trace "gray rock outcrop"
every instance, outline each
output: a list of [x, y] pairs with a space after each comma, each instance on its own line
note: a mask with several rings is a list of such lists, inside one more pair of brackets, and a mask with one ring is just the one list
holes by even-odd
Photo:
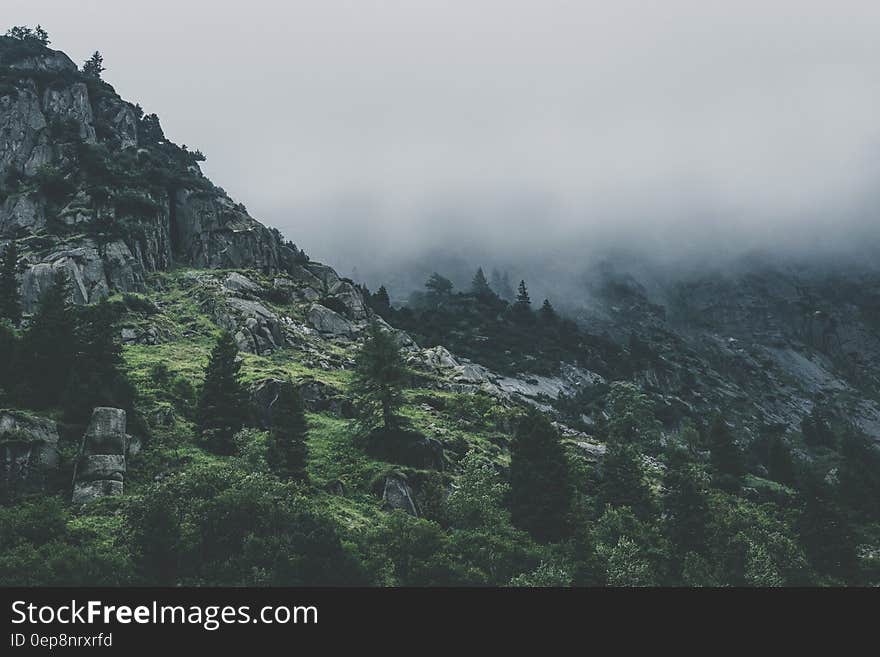
[[[83, 76], [65, 54], [35, 45], [25, 54], [14, 39], [0, 37], [0, 65], [16, 72], [0, 85], [0, 182], [0, 239], [40, 238], [19, 248], [28, 266], [21, 283], [25, 289], [25, 311], [30, 313], [53, 268], [65, 268], [74, 283], [74, 303], [95, 303], [114, 291], [141, 290], [144, 273], [165, 270], [176, 264], [202, 268], [252, 268], [268, 273], [291, 271], [302, 257], [275, 232], [250, 217], [244, 208], [203, 177], [197, 165], [164, 139], [142, 139], [137, 107], [117, 96], [109, 86], [102, 86]], [[169, 153], [178, 158], [163, 175], [185, 168], [188, 173], [173, 186], [149, 185], [119, 187], [114, 181], [101, 179], [102, 193], [94, 196], [82, 157], [98, 158], [98, 177], [103, 167], [130, 169], [133, 162], [150, 161], [163, 162]], [[55, 177], [71, 190], [50, 193], [39, 183], [44, 173]], [[320, 272], [319, 284], [340, 285], [329, 272]], [[96, 231], [114, 238], [97, 243], [86, 235]], [[348, 302], [356, 315], [363, 312], [355, 295]], [[54, 229], [53, 222], [65, 225], [64, 236]], [[341, 290], [342, 296], [352, 295], [352, 290]]]
[[334, 336], [349, 336], [357, 332], [358, 327], [350, 321], [341, 315], [327, 307], [320, 304], [313, 304], [309, 309], [307, 315], [307, 320], [310, 326], [322, 333]]
[[385, 480], [382, 496], [383, 503], [386, 508], [392, 510], [399, 509], [410, 515], [418, 517], [419, 513], [418, 507], [415, 502], [410, 488], [404, 476], [391, 474], [387, 476]]
[[76, 504], [82, 504], [103, 496], [122, 495], [126, 468], [126, 454], [130, 440], [126, 433], [126, 414], [124, 410], [106, 407], [96, 407], [93, 412], [90, 422], [83, 438], [80, 454], [74, 473], [74, 481], [72, 501]]
[[32, 416], [25, 413], [14, 411], [0, 411], [0, 499], [14, 498], [18, 495], [44, 490], [48, 480], [58, 464], [58, 446], [59, 436], [56, 423], [50, 419]]

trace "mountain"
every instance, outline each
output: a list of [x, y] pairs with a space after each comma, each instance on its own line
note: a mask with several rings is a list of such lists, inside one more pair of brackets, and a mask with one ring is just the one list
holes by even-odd
[[198, 165], [201, 155], [167, 141], [156, 115], [145, 115], [139, 106], [122, 100], [110, 85], [94, 76], [83, 74], [66, 55], [37, 44], [3, 36], [0, 40], [0, 56], [2, 105], [0, 109], [0, 238], [21, 240], [27, 264], [22, 283], [25, 309], [32, 310], [53, 269], [63, 268], [70, 274], [77, 303], [93, 303], [116, 291], [144, 291], [144, 275], [178, 266], [255, 268], [267, 273], [289, 270], [301, 256], [291, 245], [286, 245], [278, 234], [251, 218], [243, 208], [201, 174]]
[[[166, 140], [158, 117], [123, 99], [95, 72], [84, 72], [38, 35], [25, 30], [0, 39], [0, 254], [18, 253], [9, 273], [24, 313], [0, 323], [0, 584], [52, 584], [699, 585], [867, 584], [878, 581], [880, 466], [875, 443], [880, 433], [880, 276], [874, 265], [786, 262], [761, 257], [726, 266], [671, 271], [634, 259], [612, 258], [558, 285], [557, 309], [529, 297], [525, 283], [514, 300], [485, 288], [457, 292], [441, 275], [406, 304], [394, 303], [324, 265], [257, 220], [200, 172], [202, 154]], [[279, 453], [304, 462], [278, 469]]]

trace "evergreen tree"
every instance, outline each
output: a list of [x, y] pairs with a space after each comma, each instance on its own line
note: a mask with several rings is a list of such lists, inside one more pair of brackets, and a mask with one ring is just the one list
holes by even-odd
[[521, 321], [532, 318], [531, 307], [531, 302], [526, 285], [525, 281], [521, 280], [517, 291], [516, 300], [513, 305], [513, 313], [515, 318]]
[[14, 331], [6, 324], [0, 322], [0, 407], [8, 405], [7, 399], [11, 395], [12, 387], [15, 382], [16, 378], [14, 374], [14, 360], [17, 347], [17, 340]]
[[20, 41], [37, 43], [43, 46], [48, 46], [50, 42], [48, 34], [44, 28], [39, 24], [33, 29], [26, 26], [15, 26], [11, 28], [6, 32], [6, 36]]
[[103, 301], [98, 304], [76, 309], [76, 350], [72, 368], [63, 397], [66, 418], [71, 422], [85, 423], [88, 419], [94, 406], [109, 406], [131, 409], [134, 399], [134, 389], [122, 371], [122, 350], [117, 338], [117, 324], [120, 312], [110, 303]]
[[241, 363], [238, 359], [238, 348], [231, 334], [224, 330], [219, 336], [212, 351], [198, 402], [196, 416], [198, 429], [205, 444], [213, 451], [219, 454], [232, 454], [234, 450], [233, 437], [244, 425], [247, 414], [247, 398], [239, 380], [239, 374]]
[[83, 64], [82, 71], [85, 75], [100, 79], [103, 71], [106, 70], [103, 64], [103, 57], [99, 51], [95, 51], [91, 57]]
[[630, 508], [637, 517], [644, 519], [649, 517], [653, 511], [653, 502], [650, 490], [645, 480], [639, 452], [631, 444], [613, 443], [608, 446], [603, 462], [603, 470], [599, 493], [600, 510], [609, 505], [617, 507], [625, 506]]
[[399, 423], [396, 412], [402, 403], [402, 392], [408, 376], [399, 347], [393, 335], [385, 330], [377, 323], [372, 323], [368, 330], [366, 340], [357, 357], [352, 389], [357, 399], [361, 423], [366, 427], [373, 428], [381, 424], [385, 430], [396, 429]]
[[484, 274], [482, 267], [479, 267], [473, 278], [471, 286], [471, 293], [475, 296], [481, 299], [491, 298], [494, 294]]
[[854, 512], [856, 516], [865, 521], [880, 521], [880, 451], [867, 437], [851, 426], [844, 426], [840, 436], [840, 451], [841, 463], [839, 469], [839, 499], [843, 504]]
[[674, 549], [673, 556], [679, 569], [684, 566], [684, 557], [689, 553], [704, 554], [707, 546], [710, 515], [706, 490], [703, 481], [703, 474], [696, 465], [688, 458], [686, 453], [677, 449], [669, 456], [663, 482], [663, 506], [665, 513], [666, 533]]
[[713, 470], [713, 481], [719, 487], [726, 490], [737, 490], [740, 485], [740, 480], [744, 473], [743, 456], [727, 424], [720, 414], [715, 414], [709, 432], [710, 459]]
[[509, 274], [505, 271], [503, 275], [497, 269], [493, 269], [491, 276], [491, 287], [492, 289], [498, 297], [507, 301], [513, 301], [515, 296], [513, 289], [510, 283]]
[[307, 425], [302, 398], [298, 389], [291, 382], [287, 382], [280, 387], [278, 396], [271, 408], [271, 423], [267, 457], [271, 470], [281, 478], [302, 481], [307, 481], [306, 467], [308, 458], [307, 435]]
[[382, 285], [376, 292], [369, 296], [370, 304], [371, 309], [386, 320], [389, 317], [391, 312], [391, 304], [389, 295], [384, 285]]
[[510, 447], [511, 515], [515, 525], [527, 531], [537, 540], [546, 541], [559, 540], [565, 533], [565, 519], [570, 509], [570, 490], [568, 484], [568, 467], [566, 457], [557, 431], [543, 413], [532, 409], [520, 423]]
[[769, 440], [767, 465], [770, 478], [778, 482], [786, 485], [790, 485], [794, 483], [795, 475], [795, 470], [793, 458], [790, 450], [781, 437], [777, 435], [772, 435]]
[[454, 286], [452, 282], [435, 271], [428, 279], [425, 284], [427, 290], [429, 295], [436, 298], [448, 297], [451, 293]]
[[555, 310], [547, 298], [545, 299], [539, 312], [539, 315], [542, 321], [547, 324], [555, 324], [558, 318]]
[[797, 523], [798, 535], [811, 564], [820, 574], [833, 577], [848, 583], [856, 583], [859, 569], [857, 547], [858, 543], [847, 515], [840, 506], [830, 485], [824, 481], [824, 473], [804, 472], [803, 479], [800, 483], [801, 495], [804, 501], [803, 509]]
[[12, 240], [5, 249], [0, 264], [0, 320], [4, 319], [9, 321], [14, 325], [18, 325], [21, 319], [22, 309], [18, 281], [18, 253], [16, 241]]
[[528, 309], [531, 307], [531, 302], [525, 281], [521, 279], [518, 289], [516, 299], [516, 304], [521, 307]]
[[70, 284], [66, 272], [61, 268], [54, 272], [51, 284], [41, 296], [37, 309], [22, 340], [16, 371], [21, 372], [21, 391], [25, 399], [35, 406], [50, 406], [58, 401], [68, 379], [75, 355], [76, 346], [74, 318], [70, 306]]

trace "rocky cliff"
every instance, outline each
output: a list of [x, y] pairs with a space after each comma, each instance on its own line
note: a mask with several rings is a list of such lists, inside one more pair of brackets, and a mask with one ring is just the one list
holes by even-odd
[[198, 163], [203, 157], [165, 139], [157, 116], [144, 114], [139, 106], [121, 99], [107, 82], [85, 74], [64, 54], [35, 43], [0, 36], [0, 245], [17, 238], [25, 260], [22, 288], [26, 312], [31, 310], [56, 269], [66, 269], [73, 284], [75, 303], [90, 303], [105, 297], [112, 291], [141, 291], [145, 274], [181, 265], [203, 268], [253, 268], [267, 273], [288, 271], [306, 258], [290, 243], [285, 244], [278, 232], [265, 227], [201, 174]]

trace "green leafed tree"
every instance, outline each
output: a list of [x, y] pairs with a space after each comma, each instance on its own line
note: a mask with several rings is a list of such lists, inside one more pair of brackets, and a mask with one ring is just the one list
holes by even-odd
[[22, 310], [18, 279], [18, 249], [14, 240], [4, 249], [0, 267], [0, 320], [7, 320], [17, 326], [21, 319]]
[[238, 359], [238, 348], [231, 334], [225, 331], [220, 334], [212, 351], [198, 402], [196, 414], [198, 429], [203, 440], [207, 447], [218, 454], [231, 454], [234, 450], [234, 436], [244, 424], [247, 416], [247, 397], [239, 379], [241, 363]]
[[639, 452], [631, 444], [611, 443], [603, 459], [602, 476], [599, 492], [600, 509], [610, 505], [616, 507], [629, 507], [640, 519], [650, 517], [653, 511], [653, 501], [650, 490], [646, 482]]
[[278, 396], [271, 408], [271, 423], [267, 456], [270, 469], [281, 478], [302, 481], [307, 481], [307, 473], [306, 469], [308, 456], [307, 437], [308, 430], [302, 397], [297, 387], [289, 381], [280, 386]]
[[392, 430], [400, 426], [396, 412], [402, 404], [402, 392], [408, 380], [408, 374], [398, 345], [393, 335], [374, 321], [368, 329], [366, 339], [357, 357], [352, 386], [352, 390], [356, 398], [361, 423], [366, 429], [381, 426], [386, 430]]
[[618, 381], [611, 384], [607, 400], [608, 422], [608, 437], [610, 441], [624, 443], [631, 443], [643, 446], [648, 446], [656, 442], [659, 437], [660, 425], [654, 415], [653, 404], [648, 396], [642, 392], [638, 385], [631, 382]]
[[461, 529], [478, 529], [497, 526], [509, 521], [509, 516], [501, 504], [508, 491], [508, 486], [502, 481], [492, 465], [475, 450], [470, 450], [461, 461], [462, 472], [457, 481], [455, 488], [445, 501], [445, 510], [452, 526]]
[[566, 517], [570, 509], [570, 489], [568, 483], [568, 467], [566, 457], [557, 431], [544, 414], [536, 410], [531, 410], [520, 423], [510, 447], [511, 460], [510, 469], [512, 519], [515, 525], [527, 531], [538, 540], [545, 541], [559, 540], [566, 532]]

